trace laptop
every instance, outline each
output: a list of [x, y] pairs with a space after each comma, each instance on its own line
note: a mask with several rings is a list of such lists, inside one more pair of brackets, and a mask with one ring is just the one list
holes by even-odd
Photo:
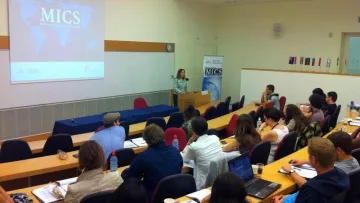
[[279, 188], [281, 187], [281, 184], [276, 183], [257, 178], [254, 177], [254, 175], [250, 161], [249, 157], [246, 153], [242, 155], [229, 161], [228, 160], [229, 171], [240, 176], [245, 182], [245, 187], [248, 194], [249, 195], [260, 199], [264, 199]]

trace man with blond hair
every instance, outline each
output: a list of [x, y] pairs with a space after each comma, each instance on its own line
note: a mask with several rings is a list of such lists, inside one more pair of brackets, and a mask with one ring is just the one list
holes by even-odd
[[330, 140], [319, 137], [310, 138], [308, 145], [308, 150], [309, 158], [308, 163], [317, 171], [317, 176], [307, 181], [296, 173], [289, 164], [284, 165], [283, 168], [288, 173], [291, 178], [299, 187], [299, 192], [289, 196], [278, 196], [274, 197], [274, 203], [326, 203], [335, 196], [343, 192], [350, 187], [349, 179], [346, 173], [341, 169], [334, 167], [336, 154], [334, 144]]

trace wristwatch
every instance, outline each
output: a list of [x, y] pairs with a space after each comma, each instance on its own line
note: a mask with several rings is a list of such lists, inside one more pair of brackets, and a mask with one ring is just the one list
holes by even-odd
[[295, 172], [294, 168], [293, 170], [292, 168], [289, 172], [289, 174], [291, 174]]

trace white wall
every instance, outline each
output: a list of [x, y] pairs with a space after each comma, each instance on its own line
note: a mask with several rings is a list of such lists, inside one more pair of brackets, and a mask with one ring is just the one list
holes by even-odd
[[261, 95], [268, 84], [273, 84], [275, 87], [275, 92], [282, 96], [287, 97], [287, 104], [307, 103], [309, 97], [312, 93], [312, 90], [316, 88], [322, 88], [325, 93], [332, 91], [337, 92], [338, 96], [337, 104], [343, 105], [339, 118], [343, 118], [345, 115], [347, 106], [351, 101], [355, 101], [356, 103], [360, 103], [360, 94], [356, 94], [360, 85], [359, 77], [355, 76], [344, 76], [324, 74], [298, 73], [282, 72], [247, 70], [242, 70], [241, 79], [241, 88], [240, 95], [246, 95], [246, 103], [249, 103], [253, 101], [260, 101]]
[[[214, 7], [209, 5], [183, 0], [106, 0], [105, 23], [105, 40], [137, 41], [164, 42], [173, 42], [176, 44], [175, 63], [175, 71], [180, 68], [185, 68], [190, 79], [190, 89], [201, 89], [202, 67], [202, 55], [206, 55], [210, 51], [216, 50], [215, 39]], [[7, 0], [0, 0], [0, 35], [9, 35], [8, 30], [8, 23]], [[39, 91], [32, 95], [27, 95], [33, 97], [37, 97], [41, 94], [45, 94], [50, 98], [57, 98], [57, 89], [61, 87], [61, 83], [43, 83], [43, 89], [49, 89], [45, 92]], [[82, 91], [91, 93], [94, 89], [94, 85], [88, 81], [80, 81], [70, 85], [71, 87], [62, 91], [72, 93], [73, 89], [80, 86]], [[0, 59], [0, 67], [4, 68], [8, 67], [7, 53], [2, 53]], [[9, 75], [1, 77], [0, 90], [4, 88], [3, 84], [9, 84]], [[11, 88], [21, 88], [25, 89], [35, 84], [16, 86]], [[106, 88], [113, 88], [113, 84], [107, 84]], [[115, 91], [108, 96], [115, 96], [117, 92]], [[148, 77], [156, 78], [156, 74], [160, 74], [154, 72], [154, 75]], [[131, 89], [131, 86], [125, 86], [121, 87]], [[41, 104], [50, 103], [43, 100]], [[61, 100], [51, 100], [51, 102], [57, 102]], [[98, 82], [104, 82], [104, 80]]]
[[[300, 1], [265, 3], [252, 3], [228, 6], [217, 8], [216, 22], [217, 20], [218, 54], [225, 56], [224, 65], [224, 78], [223, 93], [239, 99], [241, 73], [240, 68], [254, 68], [289, 69], [288, 60], [289, 56], [322, 57], [324, 62], [324, 58], [332, 58], [332, 63], [331, 72], [337, 71], [336, 60], [340, 56], [341, 38], [341, 32], [360, 32], [360, 25], [358, 21], [360, 2], [356, 0], [311, 0], [309, 1]], [[273, 23], [281, 23], [283, 28], [283, 36], [279, 38], [275, 38], [273, 34]], [[334, 37], [330, 38], [328, 36], [331, 31]]]

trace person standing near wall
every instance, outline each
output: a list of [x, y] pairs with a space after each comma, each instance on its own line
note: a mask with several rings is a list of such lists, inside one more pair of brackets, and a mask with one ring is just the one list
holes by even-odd
[[188, 91], [187, 84], [187, 80], [185, 76], [185, 70], [183, 69], [179, 69], [177, 73], [177, 75], [175, 79], [174, 78], [174, 83], [173, 90], [174, 88], [173, 100], [174, 106], [177, 107], [178, 105], [178, 95], [180, 94], [184, 94]]

